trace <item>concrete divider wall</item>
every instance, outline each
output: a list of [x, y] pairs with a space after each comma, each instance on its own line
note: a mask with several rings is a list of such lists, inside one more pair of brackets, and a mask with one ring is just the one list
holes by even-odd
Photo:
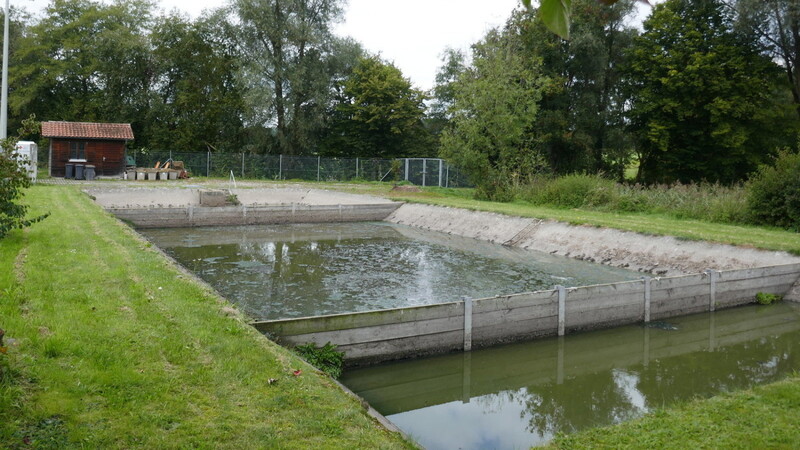
[[572, 288], [565, 288], [426, 306], [307, 318], [255, 322], [255, 327], [286, 345], [294, 345], [311, 342], [321, 346], [330, 341], [346, 354], [347, 364], [354, 365], [481, 347], [533, 338], [652, 320], [736, 306], [753, 302], [758, 292], [786, 295], [800, 277], [800, 263], [762, 268], [718, 271], [667, 278], [646, 278], [642, 280]]
[[302, 204], [278, 205], [204, 207], [192, 205], [176, 207], [138, 208], [106, 208], [109, 212], [139, 228], [159, 228], [205, 226], [250, 225], [296, 223], [358, 222], [365, 221], [381, 221], [399, 207], [401, 203], [375, 204], [310, 205]]

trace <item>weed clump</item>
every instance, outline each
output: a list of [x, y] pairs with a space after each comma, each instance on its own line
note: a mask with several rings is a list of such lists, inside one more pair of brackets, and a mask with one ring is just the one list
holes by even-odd
[[344, 353], [336, 350], [336, 346], [329, 342], [321, 347], [316, 347], [313, 343], [309, 343], [296, 346], [294, 349], [295, 352], [313, 366], [335, 379], [339, 378], [343, 372]]
[[756, 303], [763, 305], [769, 305], [782, 300], [782, 296], [775, 294], [766, 293], [762, 292], [756, 293]]

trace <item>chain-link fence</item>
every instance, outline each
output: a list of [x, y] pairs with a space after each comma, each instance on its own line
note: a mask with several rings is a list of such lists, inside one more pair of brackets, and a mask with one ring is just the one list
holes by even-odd
[[170, 160], [183, 162], [186, 169], [191, 175], [214, 177], [228, 177], [232, 172], [236, 178], [282, 180], [319, 181], [407, 181], [419, 186], [466, 187], [471, 186], [464, 173], [440, 159], [430, 158], [377, 159], [359, 158], [331, 158], [304, 156], [260, 155], [240, 153], [151, 151], [146, 152], [134, 151], [129, 152], [138, 167], [154, 167], [156, 163]]

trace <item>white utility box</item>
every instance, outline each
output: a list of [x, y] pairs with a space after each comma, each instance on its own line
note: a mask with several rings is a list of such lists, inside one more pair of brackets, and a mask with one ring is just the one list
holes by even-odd
[[31, 180], [35, 182], [37, 178], [38, 147], [36, 143], [31, 141], [19, 141], [16, 146], [15, 154], [20, 158], [20, 161], [26, 169]]

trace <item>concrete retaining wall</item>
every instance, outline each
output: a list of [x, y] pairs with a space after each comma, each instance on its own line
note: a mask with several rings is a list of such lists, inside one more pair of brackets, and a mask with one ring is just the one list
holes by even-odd
[[106, 208], [107, 211], [139, 228], [158, 228], [204, 226], [248, 225], [295, 223], [353, 222], [368, 221], [381, 221], [399, 207], [400, 203], [378, 204], [306, 205], [295, 204], [281, 205], [204, 207], [192, 205], [176, 207], [138, 208]]
[[345, 353], [348, 364], [355, 365], [472, 348], [539, 337], [658, 319], [736, 306], [752, 302], [758, 292], [786, 295], [800, 277], [800, 263], [751, 269], [717, 271], [667, 278], [645, 278], [639, 281], [549, 290], [427, 306], [307, 318], [257, 322], [253, 326], [288, 346], [311, 342], [321, 346], [330, 341]]

